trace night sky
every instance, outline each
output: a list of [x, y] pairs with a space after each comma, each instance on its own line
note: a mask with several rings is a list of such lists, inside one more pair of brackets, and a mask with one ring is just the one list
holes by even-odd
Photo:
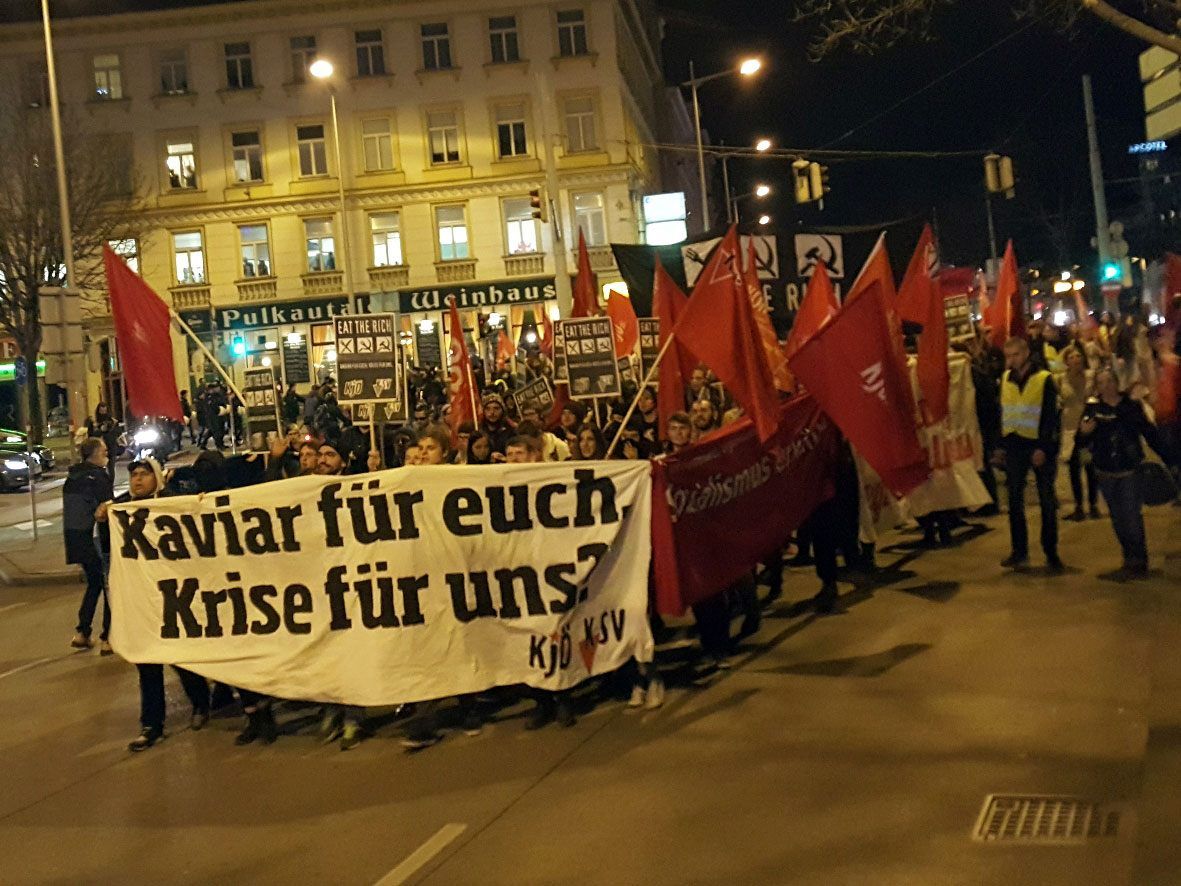
[[[761, 53], [769, 66], [756, 80], [723, 79], [702, 87], [703, 118], [713, 140], [749, 146], [758, 135], [770, 136], [778, 147], [818, 148], [829, 145], [853, 128], [860, 128], [835, 146], [867, 150], [971, 150], [996, 148], [1015, 157], [1019, 197], [997, 204], [998, 236], [1015, 238], [1021, 263], [1043, 262], [1053, 270], [1067, 261], [1091, 263], [1092, 216], [1080, 82], [1082, 72], [1093, 76], [1107, 180], [1134, 177], [1137, 168], [1125, 152], [1128, 145], [1143, 139], [1143, 107], [1136, 62], [1143, 44], [1086, 15], [1072, 35], [1047, 25], [1016, 20], [1001, 0], [963, 0], [939, 18], [934, 40], [907, 42], [868, 58], [843, 52], [816, 64], [807, 58], [808, 26], [791, 23], [792, 3], [785, 0], [663, 0], [668, 19], [664, 51], [668, 81], [686, 80], [689, 57], [694, 59], [699, 75], [721, 70], [752, 51]], [[937, 222], [944, 259], [975, 264], [988, 250], [979, 159], [930, 160], [857, 160], [830, 163], [832, 191], [822, 213], [809, 206], [798, 211], [789, 197], [773, 200], [768, 208], [780, 226], [802, 223], [834, 225], [865, 224], [921, 214]], [[118, 9], [201, 5], [201, 0], [54, 0], [55, 16]], [[788, 192], [787, 161], [732, 162], [736, 189], [747, 190], [755, 180], [768, 180], [782, 196]], [[898, 109], [863, 127], [869, 119], [1024, 26], [1024, 31]], [[1112, 219], [1131, 212], [1135, 202], [1135, 186], [1115, 184], [1107, 189]], [[0, 21], [36, 14], [36, 2], [6, 2], [0, 7]]]

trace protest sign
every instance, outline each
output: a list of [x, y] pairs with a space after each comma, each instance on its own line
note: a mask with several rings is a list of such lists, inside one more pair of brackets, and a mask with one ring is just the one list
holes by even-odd
[[762, 444], [749, 418], [742, 419], [677, 454], [653, 463], [653, 549], [658, 609], [662, 614], [679, 615], [685, 608], [718, 594], [787, 542], [790, 535], [820, 503], [832, 496], [838, 448], [838, 432], [810, 395], [782, 403], [777, 431]]
[[428, 325], [417, 322], [414, 326], [414, 334], [417, 359], [416, 365], [424, 369], [439, 369], [443, 368], [441, 333], [439, 324], [432, 322]]
[[[639, 321], [640, 341], [639, 353], [640, 359], [640, 377], [645, 378], [656, 363], [660, 349], [660, 319], [653, 317], [640, 317]], [[655, 388], [658, 377], [658, 373], [652, 376], [651, 386]]]
[[547, 378], [540, 377], [515, 390], [512, 395], [519, 415], [527, 408], [535, 408], [542, 417], [547, 416], [553, 405], [554, 398], [551, 386]]
[[650, 662], [654, 648], [646, 616], [651, 504], [650, 465], [645, 462], [582, 462], [499, 466], [412, 467], [355, 476], [310, 476], [211, 494], [134, 501], [111, 507], [112, 559], [110, 578], [114, 649], [129, 661], [177, 664], [211, 679], [277, 697], [376, 706], [426, 700], [521, 683], [556, 692], [620, 667], [633, 658]]
[[554, 367], [553, 376], [555, 382], [568, 383], [568, 374], [565, 349], [565, 341], [560, 322], [556, 322], [553, 327], [554, 345], [552, 356]]
[[242, 392], [248, 430], [253, 439], [258, 434], [258, 445], [252, 440], [252, 448], [259, 449], [266, 448], [266, 437], [268, 433], [280, 434], [281, 422], [274, 370], [270, 367], [255, 367], [244, 370], [244, 386]]
[[287, 385], [301, 384], [311, 382], [308, 339], [305, 335], [285, 336], [281, 345], [281, 357], [284, 380]]
[[397, 350], [398, 336], [397, 314], [372, 314], [366, 315], [337, 317], [334, 321], [337, 361], [339, 400], [342, 404], [370, 401], [399, 400], [402, 395], [402, 372]]
[[562, 330], [564, 351], [571, 397], [575, 399], [619, 396], [621, 392], [621, 382], [614, 352], [614, 336], [611, 320], [607, 317], [590, 317], [564, 320], [557, 324]]

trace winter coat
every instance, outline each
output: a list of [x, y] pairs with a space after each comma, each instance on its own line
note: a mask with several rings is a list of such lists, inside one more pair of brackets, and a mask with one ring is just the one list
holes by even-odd
[[100, 558], [94, 539], [95, 513], [100, 504], [111, 500], [113, 496], [113, 483], [106, 469], [88, 462], [83, 462], [70, 467], [63, 488], [63, 531], [67, 563], [84, 565], [100, 563]]

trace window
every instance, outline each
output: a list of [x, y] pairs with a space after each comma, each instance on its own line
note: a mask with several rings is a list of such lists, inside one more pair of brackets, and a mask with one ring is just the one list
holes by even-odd
[[243, 277], [265, 277], [271, 275], [271, 259], [269, 249], [268, 229], [264, 223], [260, 225], [243, 225], [238, 227], [241, 250]]
[[233, 132], [231, 138], [235, 182], [256, 182], [264, 180], [260, 133], [256, 130]]
[[597, 140], [595, 130], [595, 112], [593, 99], [587, 96], [566, 99], [564, 103], [564, 111], [566, 142], [566, 152], [571, 153], [597, 150]]
[[300, 175], [304, 177], [327, 175], [326, 146], [323, 124], [298, 126], [296, 128]]
[[371, 172], [394, 169], [393, 159], [391, 125], [390, 119], [386, 117], [364, 119], [362, 123], [362, 138], [365, 171]]
[[428, 138], [431, 161], [431, 165], [460, 162], [458, 117], [455, 111], [428, 112]]
[[436, 208], [436, 219], [438, 235], [440, 260], [445, 261], [467, 259], [470, 255], [464, 206], [443, 206]]
[[496, 108], [496, 124], [498, 156], [504, 158], [528, 155], [528, 150], [526, 137], [525, 106], [522, 102], [508, 105], [501, 105]]
[[585, 192], [573, 194], [574, 222], [575, 228], [583, 231], [588, 246], [602, 246], [607, 245], [606, 223], [603, 194], [598, 192]]
[[444, 70], [452, 67], [448, 25], [444, 23], [423, 24], [420, 29], [422, 38], [423, 66], [425, 70]]
[[527, 254], [539, 252], [538, 243], [537, 223], [533, 216], [531, 203], [528, 197], [504, 199], [503, 206], [506, 228], [506, 246], [509, 254]]
[[312, 36], [291, 37], [290, 43], [292, 70], [292, 82], [297, 83], [305, 82], [310, 65], [316, 60], [316, 38]]
[[386, 74], [382, 33], [380, 29], [356, 31], [355, 36], [357, 67], [357, 75], [361, 77], [382, 75]]
[[489, 18], [489, 35], [491, 47], [491, 59], [493, 63], [507, 63], [520, 61], [517, 26], [515, 16], [503, 16]]
[[336, 269], [335, 256], [335, 249], [332, 220], [327, 218], [305, 220], [305, 233], [307, 253], [307, 266], [309, 272], [332, 271]]
[[104, 100], [115, 100], [123, 98], [120, 61], [118, 55], [114, 54], [96, 55], [93, 60], [95, 91], [95, 97]]
[[400, 216], [398, 212], [376, 213], [370, 216], [370, 223], [373, 251], [373, 267], [398, 266], [403, 265], [403, 260], [400, 230]]
[[176, 280], [179, 285], [192, 285], [205, 283], [205, 261], [203, 247], [203, 237], [200, 231], [173, 233], [173, 244], [175, 260]]
[[225, 58], [227, 81], [227, 87], [232, 90], [239, 89], [249, 89], [254, 87], [253, 69], [250, 42], [224, 43]]
[[587, 35], [584, 12], [580, 9], [557, 11], [558, 40], [560, 56], [565, 57], [584, 55], [588, 53]]
[[139, 273], [139, 259], [138, 244], [137, 240], [131, 238], [127, 239], [113, 240], [106, 241], [112, 251], [123, 259], [132, 271]]
[[188, 92], [187, 72], [187, 61], [185, 51], [181, 49], [174, 49], [163, 52], [160, 57], [160, 69], [161, 95], [173, 95], [184, 94]]
[[191, 141], [169, 140], [166, 147], [166, 170], [170, 188], [175, 190], [180, 189], [196, 189], [198, 186], [194, 145]]

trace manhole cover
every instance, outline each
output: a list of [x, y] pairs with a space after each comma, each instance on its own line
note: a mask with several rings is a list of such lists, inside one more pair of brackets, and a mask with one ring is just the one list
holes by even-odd
[[1119, 823], [1119, 812], [1102, 804], [1076, 797], [1044, 795], [991, 795], [986, 798], [973, 834], [973, 840], [1035, 844], [1080, 844], [1089, 840], [1116, 836]]

